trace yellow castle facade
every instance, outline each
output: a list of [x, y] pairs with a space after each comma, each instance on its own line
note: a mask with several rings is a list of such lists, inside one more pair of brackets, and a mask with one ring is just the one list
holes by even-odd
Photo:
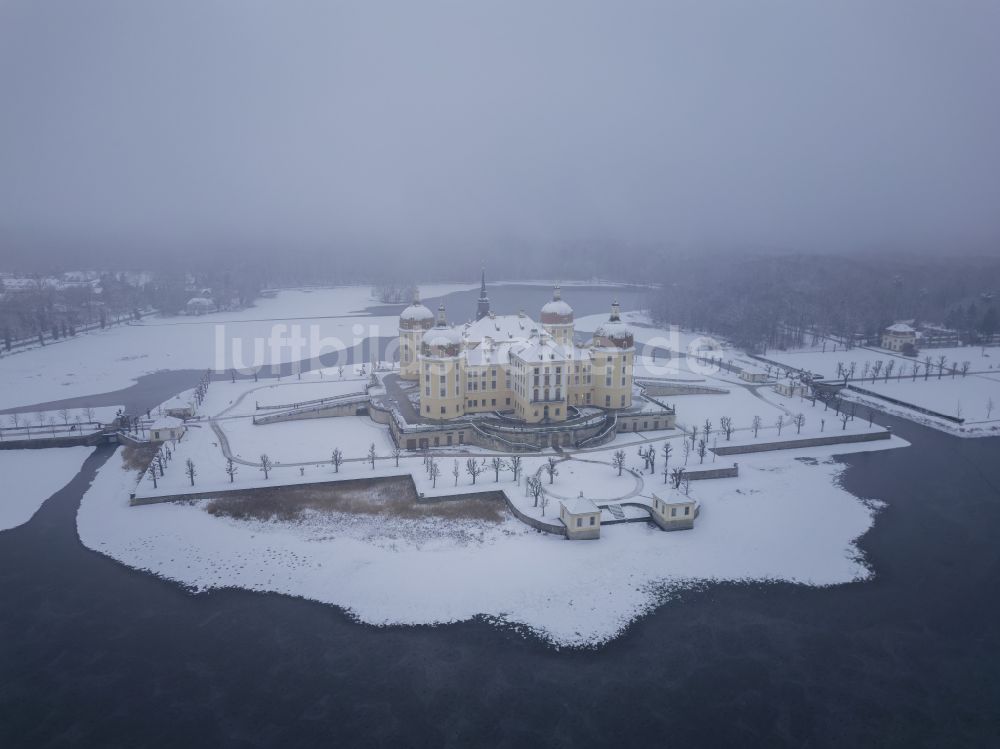
[[449, 325], [442, 305], [435, 315], [416, 298], [400, 315], [400, 378], [419, 382], [419, 413], [424, 420], [445, 421], [471, 414], [498, 412], [528, 423], [563, 422], [574, 407], [594, 407], [610, 410], [629, 408], [632, 404], [634, 354], [634, 336], [621, 320], [619, 304], [613, 302], [608, 320], [599, 326], [585, 346], [575, 343], [574, 313], [556, 286], [552, 299], [542, 307], [539, 322], [522, 312], [514, 315], [495, 315], [489, 308], [484, 279], [475, 321], [458, 327]]

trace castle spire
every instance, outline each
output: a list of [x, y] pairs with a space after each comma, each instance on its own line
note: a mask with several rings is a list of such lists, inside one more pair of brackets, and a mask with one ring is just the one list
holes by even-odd
[[558, 281], [554, 288], [553, 293], [553, 301], [561, 301], [561, 288]]
[[442, 328], [447, 327], [447, 321], [444, 304], [443, 303], [439, 305], [437, 313], [436, 327]]
[[481, 279], [481, 291], [477, 306], [476, 319], [477, 321], [489, 315], [490, 311], [490, 304], [486, 289], [485, 268], [483, 265]]

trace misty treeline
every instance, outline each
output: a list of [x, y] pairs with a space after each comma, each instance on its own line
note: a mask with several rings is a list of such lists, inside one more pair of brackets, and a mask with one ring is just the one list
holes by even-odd
[[907, 256], [819, 256], [799, 255], [707, 256], [664, 263], [653, 276], [661, 285], [648, 293], [648, 306], [654, 321], [725, 336], [739, 346], [764, 354], [767, 349], [815, 344], [819, 335], [838, 339], [848, 345], [876, 341], [884, 327], [898, 320], [911, 319], [919, 323], [944, 324], [959, 331], [964, 342], [974, 343], [989, 339], [998, 332], [998, 303], [1000, 299], [1000, 258], [923, 258]]
[[51, 276], [36, 275], [20, 278], [17, 286], [6, 287], [0, 301], [0, 347], [7, 352], [22, 343], [44, 343], [74, 336], [80, 332], [136, 321], [153, 312], [170, 315], [183, 312], [191, 298], [207, 296], [216, 309], [238, 308], [252, 303], [260, 293], [262, 273], [253, 269], [220, 270], [197, 273], [174, 271], [158, 273], [140, 273], [110, 272], [97, 274], [83, 281], [64, 282], [59, 275]]

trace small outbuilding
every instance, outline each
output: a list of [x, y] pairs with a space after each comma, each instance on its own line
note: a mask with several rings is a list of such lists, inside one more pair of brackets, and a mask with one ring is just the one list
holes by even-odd
[[754, 383], [760, 383], [765, 382], [768, 378], [766, 372], [744, 369], [740, 371], [739, 378], [747, 382]]
[[789, 381], [777, 383], [774, 387], [775, 392], [780, 395], [790, 398], [799, 397], [805, 397], [806, 393], [806, 388], [801, 381]]
[[181, 419], [188, 419], [194, 417], [196, 410], [196, 406], [188, 391], [172, 398], [163, 405], [162, 410], [165, 415]]
[[585, 498], [581, 492], [577, 499], [560, 500], [560, 519], [567, 528], [567, 538], [571, 540], [578, 540], [599, 539], [601, 522], [600, 523], [601, 510], [592, 500]]
[[696, 501], [686, 498], [678, 498], [674, 500], [665, 500], [653, 493], [653, 507], [652, 520], [663, 530], [667, 531], [693, 529], [698, 513], [698, 506]]
[[186, 427], [184, 423], [181, 419], [171, 416], [163, 416], [158, 418], [149, 426], [148, 430], [152, 441], [160, 442], [167, 441], [176, 441], [181, 439], [186, 431]]

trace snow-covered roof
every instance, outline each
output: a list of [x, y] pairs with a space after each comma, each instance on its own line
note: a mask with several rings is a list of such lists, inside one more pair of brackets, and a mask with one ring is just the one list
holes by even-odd
[[570, 348], [557, 343], [551, 336], [545, 333], [541, 333], [530, 337], [526, 340], [521, 340], [511, 345], [511, 354], [527, 362], [550, 361], [565, 361], [573, 358], [573, 352]]
[[886, 328], [886, 331], [891, 333], [910, 334], [916, 333], [915, 329], [909, 325], [904, 323], [896, 323]]
[[592, 500], [581, 496], [576, 498], [570, 499], [560, 500], [560, 504], [568, 514], [575, 515], [598, 513], [602, 512]]
[[541, 310], [541, 322], [549, 324], [566, 324], [573, 321], [573, 308], [566, 301], [559, 299], [555, 299], [546, 303]]
[[214, 302], [210, 299], [203, 296], [195, 296], [188, 300], [187, 305], [192, 306], [214, 306]]
[[447, 327], [434, 327], [425, 332], [422, 338], [422, 344], [433, 347], [456, 346], [460, 346], [462, 342], [462, 334], [457, 328]]
[[418, 303], [413, 303], [404, 309], [400, 315], [400, 319], [403, 320], [418, 322], [423, 321], [433, 321], [434, 317], [434, 313], [428, 308], [422, 304]]
[[466, 341], [470, 345], [480, 342], [489, 337], [497, 341], [528, 337], [530, 331], [539, 326], [528, 316], [523, 314], [511, 315], [494, 315], [490, 314], [474, 322], [467, 323], [464, 328], [463, 335]]
[[184, 422], [180, 419], [175, 417], [165, 415], [157, 418], [149, 427], [150, 430], [157, 430], [174, 429], [183, 426]]

